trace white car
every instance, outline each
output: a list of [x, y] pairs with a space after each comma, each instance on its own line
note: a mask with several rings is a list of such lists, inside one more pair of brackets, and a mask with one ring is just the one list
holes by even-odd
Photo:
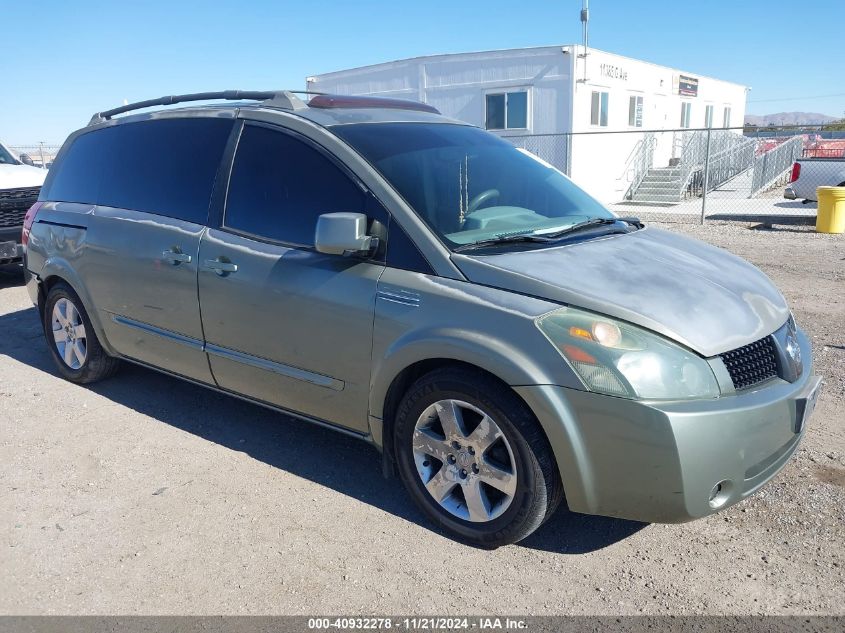
[[47, 170], [23, 164], [7, 147], [0, 143], [0, 265], [20, 260], [22, 256], [22, 248], [20, 244], [22, 227], [26, 212], [36, 200], [47, 174]]

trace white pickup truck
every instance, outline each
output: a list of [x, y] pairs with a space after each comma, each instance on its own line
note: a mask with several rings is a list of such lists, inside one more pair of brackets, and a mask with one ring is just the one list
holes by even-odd
[[22, 248], [20, 244], [22, 227], [26, 211], [37, 199], [41, 187], [46, 177], [47, 171], [23, 163], [0, 142], [0, 265], [21, 260]]
[[799, 158], [793, 165], [790, 182], [784, 192], [784, 198], [796, 200], [813, 201], [817, 200], [816, 188], [822, 186], [845, 186], [845, 157], [841, 158]]

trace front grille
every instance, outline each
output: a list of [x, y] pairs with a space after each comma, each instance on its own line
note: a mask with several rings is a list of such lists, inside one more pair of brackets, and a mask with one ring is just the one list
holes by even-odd
[[37, 200], [40, 191], [40, 187], [28, 187], [23, 188], [0, 190], [0, 228], [15, 227], [22, 226], [26, 212]]
[[776, 352], [771, 335], [760, 340], [720, 355], [731, 377], [736, 391], [753, 386], [778, 375]]

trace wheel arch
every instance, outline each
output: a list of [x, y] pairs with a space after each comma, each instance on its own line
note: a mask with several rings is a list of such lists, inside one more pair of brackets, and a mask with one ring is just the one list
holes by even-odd
[[100, 344], [109, 355], [116, 355], [108, 340], [100, 319], [100, 315], [95, 306], [92, 299], [80, 277], [66, 261], [59, 259], [48, 259], [38, 275], [39, 290], [38, 295], [38, 303], [39, 313], [43, 323], [46, 298], [51, 289], [58, 283], [64, 283], [70, 287], [79, 298], [88, 317], [93, 325]]
[[[502, 388], [507, 390], [524, 406], [532, 413], [542, 433], [555, 468], [563, 480], [564, 472], [558, 459], [569, 453], [553, 445], [549, 431], [534, 410], [521, 394], [493, 371], [468, 361], [450, 357], [432, 357], [418, 360], [402, 368], [393, 379], [387, 389], [382, 408], [382, 417], [376, 422], [379, 426], [378, 437], [373, 438], [381, 447], [383, 472], [386, 477], [395, 476], [395, 449], [393, 440], [395, 416], [402, 398], [412, 384], [425, 375], [437, 370], [448, 368], [459, 368], [478, 373], [498, 383]], [[566, 480], [561, 482], [566, 488]], [[371, 424], [375, 421], [371, 417]]]

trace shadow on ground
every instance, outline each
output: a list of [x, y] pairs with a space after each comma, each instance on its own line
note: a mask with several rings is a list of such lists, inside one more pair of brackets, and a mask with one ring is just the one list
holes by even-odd
[[4, 288], [24, 285], [23, 270], [21, 266], [16, 264], [5, 264], [0, 266], [0, 289]]
[[[302, 421], [153, 371], [126, 363], [115, 377], [86, 388], [128, 408], [232, 450], [246, 453], [253, 458], [374, 506], [417, 525], [441, 533], [437, 526], [428, 521], [413, 505], [398, 479], [387, 480], [381, 475], [380, 459], [376, 450], [364, 442]], [[625, 539], [646, 526], [642, 523], [574, 514], [562, 507], [546, 524], [519, 545], [529, 548], [559, 553], [578, 554], [598, 550]], [[59, 380], [46, 347], [35, 308], [0, 315], [0, 358], [6, 356], [52, 375]], [[308, 447], [319, 447], [319, 459]]]

